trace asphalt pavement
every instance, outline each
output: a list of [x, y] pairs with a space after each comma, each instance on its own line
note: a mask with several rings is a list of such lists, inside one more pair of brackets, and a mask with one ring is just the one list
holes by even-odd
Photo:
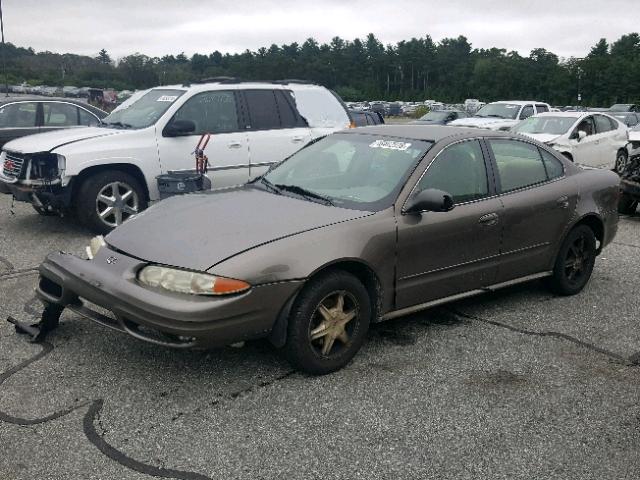
[[296, 373], [267, 342], [251, 342], [244, 347], [204, 351], [176, 351], [148, 345], [65, 312], [60, 326], [44, 344], [31, 344], [4, 320], [8, 315], [24, 321], [36, 321], [42, 309], [33, 294], [39, 262], [53, 249], [81, 253], [92, 235], [67, 218], [41, 217], [24, 204], [12, 206], [8, 196], [0, 197], [0, 479], [236, 479], [415, 479], [640, 479], [640, 296], [640, 215], [622, 218], [617, 239], [599, 256], [591, 282], [581, 294], [568, 298], [553, 296], [538, 281], [374, 326], [361, 352], [346, 369], [321, 378]]

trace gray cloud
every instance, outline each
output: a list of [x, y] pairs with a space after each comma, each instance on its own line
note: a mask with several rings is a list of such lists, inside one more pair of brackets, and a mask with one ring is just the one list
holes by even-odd
[[115, 59], [137, 51], [156, 57], [168, 53], [208, 53], [212, 51], [235, 52], [283, 43], [302, 42], [310, 36], [321, 42], [328, 42], [334, 36], [351, 39], [373, 32], [384, 43], [394, 43], [400, 40], [429, 35], [436, 41], [446, 37], [465, 35], [476, 48], [494, 47], [516, 50], [526, 56], [532, 48], [543, 47], [561, 56], [584, 56], [600, 37], [613, 41], [623, 34], [638, 30], [640, 11], [637, 0], [481, 0], [401, 0], [372, 2], [368, 0], [317, 0], [312, 2], [300, 0], [242, 0], [235, 2], [212, 0], [132, 0], [128, 1], [72, 0], [4, 0], [5, 38], [16, 45], [32, 47], [38, 51], [45, 50], [93, 55], [105, 47]]

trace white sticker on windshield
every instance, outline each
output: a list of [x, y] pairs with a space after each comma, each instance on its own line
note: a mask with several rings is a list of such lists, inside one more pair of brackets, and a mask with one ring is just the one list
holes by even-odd
[[179, 97], [175, 96], [167, 95], [163, 95], [156, 100], [159, 102], [172, 102], [174, 101]]
[[401, 151], [406, 151], [411, 145], [411, 143], [393, 141], [383, 140], [377, 140], [369, 145], [372, 148], [380, 148], [396, 150]]

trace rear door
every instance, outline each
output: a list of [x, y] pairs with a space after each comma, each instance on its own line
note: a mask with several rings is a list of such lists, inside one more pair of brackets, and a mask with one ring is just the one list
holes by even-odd
[[496, 183], [504, 209], [502, 228], [503, 234], [500, 266], [497, 277], [498, 283], [548, 270], [558, 241], [561, 237], [574, 211], [577, 200], [577, 191], [571, 178], [565, 177], [562, 163], [547, 151], [525, 141], [513, 139], [500, 139], [492, 138], [486, 140], [496, 173]]
[[264, 173], [271, 165], [284, 159], [294, 153], [311, 140], [311, 133], [306, 123], [296, 111], [290, 91], [277, 89], [256, 89], [241, 91], [246, 108], [246, 121], [245, 128], [249, 151], [250, 167], [249, 177], [252, 179]]
[[0, 148], [6, 143], [14, 139], [39, 132], [38, 121], [38, 102], [17, 102], [0, 106]]
[[480, 141], [473, 139], [456, 143], [447, 147], [436, 156], [414, 188], [412, 194], [428, 188], [444, 190], [452, 195], [455, 203], [454, 209], [448, 212], [424, 212], [420, 214], [398, 214], [397, 294], [396, 301], [399, 309], [491, 285], [496, 279], [502, 224], [502, 204], [495, 194]]
[[205, 151], [210, 163], [209, 176], [212, 180], [212, 187], [217, 188], [246, 183], [249, 178], [249, 165], [248, 146], [245, 132], [241, 128], [241, 116], [236, 95], [233, 90], [215, 90], [195, 94], [180, 107], [168, 123], [174, 120], [188, 120], [194, 122], [196, 128], [194, 132], [184, 136], [169, 136], [166, 128], [161, 132], [157, 132], [158, 148], [162, 173], [177, 170], [195, 170], [195, 158], [193, 154], [202, 134], [210, 133], [211, 137]]

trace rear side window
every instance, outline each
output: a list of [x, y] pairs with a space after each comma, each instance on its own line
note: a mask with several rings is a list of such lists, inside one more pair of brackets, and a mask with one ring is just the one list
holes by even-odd
[[596, 128], [597, 133], [602, 133], [613, 130], [612, 125], [608, 118], [602, 115], [595, 115], [594, 118], [595, 118]]
[[523, 108], [520, 115], [520, 119], [524, 119], [528, 118], [534, 114], [534, 110], [532, 105], [527, 105], [523, 107]]
[[353, 121], [357, 127], [366, 126], [368, 123], [368, 117], [365, 113], [359, 112], [351, 112], [351, 117]]
[[295, 109], [293, 96], [290, 91], [276, 90], [274, 91], [280, 120], [281, 128], [290, 128], [307, 127], [304, 121], [300, 116]]
[[426, 172], [417, 185], [417, 191], [431, 188], [445, 191], [451, 195], [455, 203], [461, 203], [480, 199], [488, 196], [488, 186], [486, 168], [480, 144], [477, 140], [458, 143], [448, 147], [440, 153], [428, 168]]
[[36, 127], [36, 120], [37, 104], [34, 102], [21, 102], [0, 107], [0, 128], [13, 128]]
[[316, 87], [312, 88], [303, 86], [293, 90], [296, 105], [299, 112], [306, 121], [310, 127], [325, 128], [348, 128], [350, 121], [347, 112], [339, 100], [329, 91], [323, 88]]
[[559, 160], [550, 153], [543, 149], [539, 149], [547, 174], [548, 179], [552, 179], [560, 177], [564, 174], [564, 168]]
[[74, 105], [64, 103], [44, 102], [43, 105], [43, 126], [48, 127], [58, 127], [78, 125], [78, 108]]
[[235, 97], [232, 91], [210, 91], [195, 95], [187, 100], [174, 116], [174, 120], [188, 120], [194, 122], [196, 127], [192, 135], [200, 135], [204, 133], [226, 133], [233, 132], [238, 130], [238, 121]]
[[99, 124], [99, 120], [92, 114], [88, 112], [82, 108], [79, 108], [79, 123], [80, 125], [89, 126], [93, 126]]
[[546, 112], [550, 111], [549, 110], [547, 106], [542, 104], [537, 104], [536, 107], [538, 113]]
[[268, 130], [280, 128], [280, 122], [276, 100], [273, 90], [246, 90], [244, 93], [247, 103], [249, 118], [248, 127], [252, 130]]
[[496, 162], [500, 181], [501, 189], [502, 192], [508, 192], [537, 184], [547, 180], [547, 174], [539, 151], [536, 146], [523, 142], [515, 140], [492, 139], [488, 141]]

